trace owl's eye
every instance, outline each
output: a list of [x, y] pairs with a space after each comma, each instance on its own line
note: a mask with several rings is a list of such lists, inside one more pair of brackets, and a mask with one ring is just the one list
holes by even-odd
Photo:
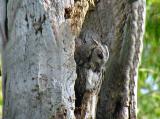
[[98, 52], [100, 53], [97, 53], [97, 56], [101, 59], [103, 59], [103, 55], [102, 52]]

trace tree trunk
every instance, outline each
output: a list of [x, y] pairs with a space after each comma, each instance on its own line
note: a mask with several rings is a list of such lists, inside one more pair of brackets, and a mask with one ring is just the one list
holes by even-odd
[[138, 70], [138, 66], [140, 62], [140, 59], [143, 43], [142, 44], [144, 30], [145, 14], [145, 1], [143, 0], [131, 0], [127, 1], [123, 0], [119, 0], [117, 1], [113, 1], [111, 6], [112, 6], [114, 20], [113, 18], [114, 23], [114, 39], [111, 40], [111, 46], [113, 46], [110, 50], [110, 58], [106, 68], [105, 79], [103, 83], [101, 88], [100, 97], [97, 107], [97, 118], [100, 119], [136, 119], [137, 117], [136, 113], [137, 109], [137, 90]]
[[74, 118], [74, 103], [75, 97], [74, 88], [74, 84], [76, 77], [76, 67], [74, 59], [74, 36], [70, 34], [70, 30], [64, 18], [64, 8], [69, 6], [74, 2], [69, 0], [61, 1], [57, 1], [27, 0], [9, 0], [7, 5], [8, 33], [8, 41], [7, 45], [3, 48], [3, 76], [4, 84], [3, 88], [4, 92], [4, 100], [3, 119], [42, 119], [65, 118]]
[[3, 96], [4, 100], [3, 119], [75, 119], [88, 119], [92, 118], [103, 119], [136, 119], [136, 106], [137, 102], [136, 95], [137, 88], [138, 66], [140, 59], [142, 46], [142, 42], [144, 30], [145, 12], [145, 0], [33, 0], [5, 0], [0, 0], [1, 5], [0, 8], [0, 13], [3, 16], [0, 20], [0, 33], [3, 43], [2, 59], [3, 61]]

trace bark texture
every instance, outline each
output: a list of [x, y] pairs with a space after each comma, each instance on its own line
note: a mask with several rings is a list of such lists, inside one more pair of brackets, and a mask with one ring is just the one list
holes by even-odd
[[74, 37], [71, 32], [70, 28], [64, 18], [64, 11], [65, 7], [68, 7], [74, 2], [69, 0], [13, 0], [9, 0], [7, 5], [8, 33], [8, 42], [6, 46], [3, 50], [3, 59], [4, 63], [3, 68], [3, 78], [4, 84], [3, 88], [4, 92], [4, 100], [3, 119], [58, 119], [63, 118], [72, 119], [74, 118], [75, 98], [74, 88], [74, 84], [76, 77], [76, 67], [74, 59]]
[[110, 52], [109, 60], [106, 66], [105, 78], [104, 79], [99, 96], [99, 101], [98, 101], [96, 117], [98, 119], [130, 119], [128, 118], [134, 119], [136, 118], [137, 102], [137, 91], [138, 65], [140, 61], [141, 52], [144, 29], [145, 19], [145, 0], [101, 0], [96, 2], [96, 5], [94, 9], [88, 11], [84, 21], [82, 29], [80, 34], [84, 34], [86, 30], [91, 29], [101, 37], [100, 39], [102, 43], [107, 45], [109, 48], [109, 54]]
[[[3, 119], [75, 119], [74, 110], [76, 114], [76, 118], [85, 119], [95, 118], [100, 119], [136, 119], [136, 107], [137, 101], [136, 97], [137, 79], [138, 75], [137, 71], [141, 53], [144, 29], [145, 13], [145, 0], [33, 0], [0, 0], [4, 7], [0, 7], [0, 13], [3, 17], [0, 20], [0, 35], [3, 41], [3, 51], [2, 55], [3, 63], [3, 94], [4, 98]], [[108, 51], [109, 53], [109, 59], [107, 63]], [[80, 114], [77, 114], [77, 110], [79, 111], [80, 107]], [[75, 45], [75, 38], [76, 36], [76, 48]], [[106, 46], [108, 50], [105, 50]]]
[[137, 71], [141, 53], [143, 36], [144, 31], [145, 9], [145, 1], [141, 0], [130, 1], [122, 0], [120, 1], [112, 1], [114, 28], [115, 28], [114, 33], [114, 41], [113, 48], [111, 48], [110, 58], [109, 62], [107, 66], [105, 78], [101, 88], [100, 98], [97, 109], [97, 118], [106, 119], [136, 119], [136, 110], [137, 98], [136, 100], [137, 92], [136, 94], [137, 88], [137, 78], [138, 76]]

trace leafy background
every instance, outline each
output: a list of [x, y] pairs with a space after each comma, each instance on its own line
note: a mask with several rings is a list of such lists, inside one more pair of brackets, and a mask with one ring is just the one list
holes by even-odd
[[[143, 51], [141, 64], [139, 70], [138, 90], [138, 119], [160, 119], [160, 72], [159, 74], [160, 70], [160, 0], [147, 0], [147, 7], [146, 26], [146, 30], [144, 38], [144, 49]], [[0, 115], [2, 115], [2, 107], [3, 103], [2, 98], [2, 80], [0, 80]], [[0, 65], [1, 67], [1, 63]]]
[[160, 0], [147, 0], [147, 6], [146, 25], [146, 30], [144, 38], [144, 47], [142, 57], [141, 65], [139, 69], [138, 91], [138, 119], [160, 119], [160, 72], [159, 74], [160, 70]]

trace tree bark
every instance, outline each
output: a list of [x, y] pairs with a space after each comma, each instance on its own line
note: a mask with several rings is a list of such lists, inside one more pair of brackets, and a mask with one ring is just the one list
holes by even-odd
[[111, 6], [112, 6], [113, 18], [114, 35], [114, 39], [111, 40], [111, 46], [113, 46], [110, 50], [110, 58], [107, 67], [105, 75], [105, 79], [103, 83], [101, 88], [100, 97], [97, 107], [97, 118], [100, 119], [136, 119], [137, 101], [137, 87], [138, 67], [140, 60], [141, 52], [143, 44], [142, 43], [144, 30], [145, 16], [145, 1], [143, 0], [136, 0], [130, 1], [123, 0], [121, 1], [112, 1]]
[[71, 33], [70, 27], [67, 26], [67, 23], [64, 18], [64, 8], [72, 5], [73, 1], [67, 0], [63, 1], [59, 0], [54, 1], [44, 0], [9, 0], [7, 4], [8, 34], [8, 41], [6, 47], [3, 48], [3, 80], [4, 84], [3, 88], [4, 92], [4, 98], [3, 119], [50, 119], [57, 118], [55, 119], [64, 118], [74, 118], [74, 110], [75, 106], [74, 102], [75, 98], [74, 88], [74, 84], [76, 77], [76, 67], [74, 59], [74, 37]]
[[4, 100], [3, 119], [75, 119], [88, 119], [92, 118], [103, 119], [136, 119], [136, 110], [137, 100], [136, 96], [138, 75], [138, 67], [140, 60], [145, 19], [145, 0], [33, 0], [3, 0], [0, 1], [4, 7], [0, 7], [0, 13], [3, 16], [0, 20], [0, 33], [3, 43], [2, 59], [3, 61], [3, 94]]

